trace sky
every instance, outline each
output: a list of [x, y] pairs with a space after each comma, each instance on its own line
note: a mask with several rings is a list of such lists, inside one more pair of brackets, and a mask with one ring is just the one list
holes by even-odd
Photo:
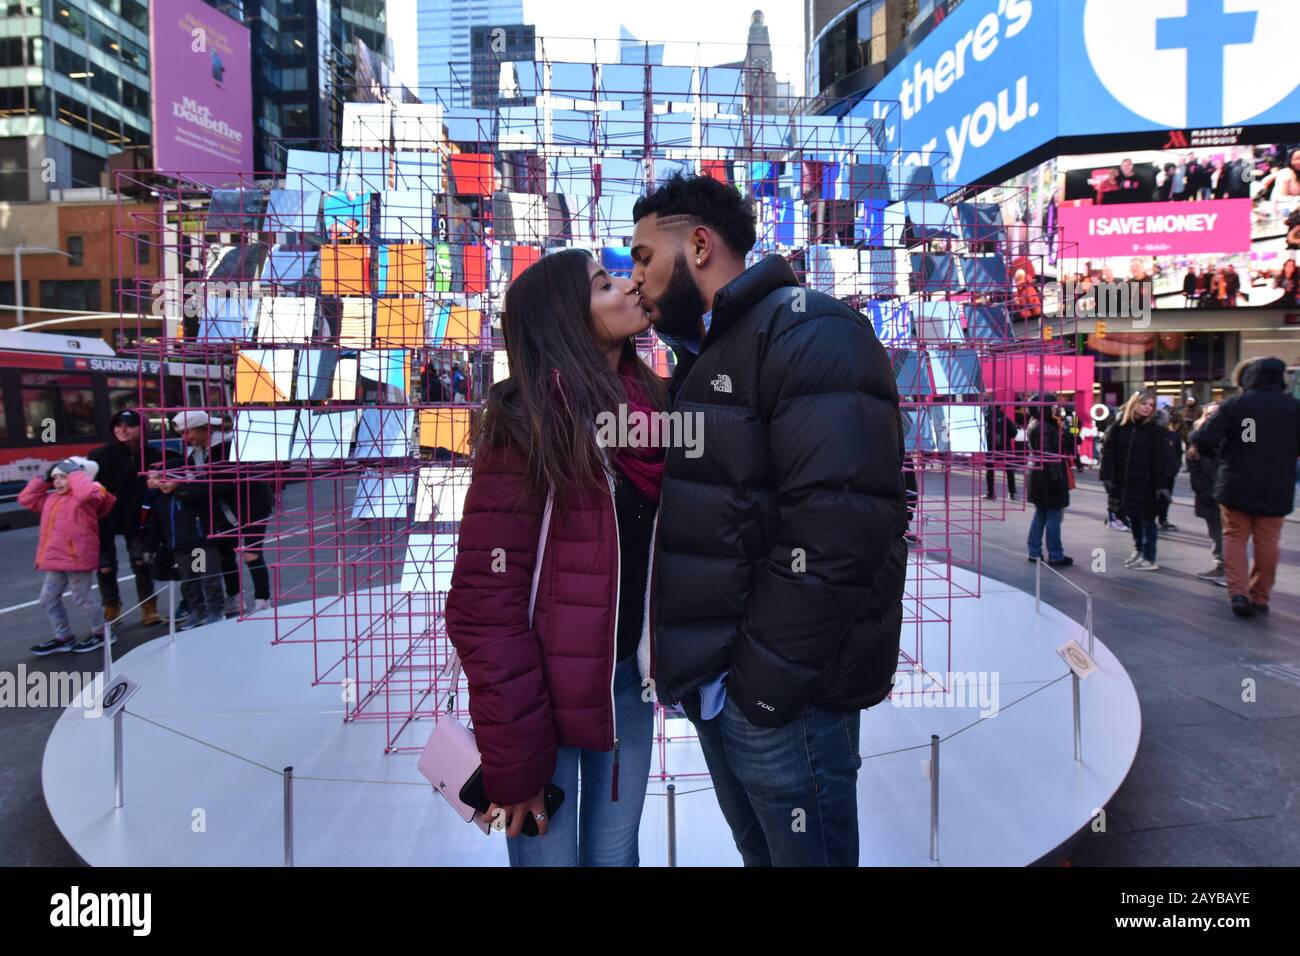
[[[710, 65], [743, 59], [751, 13], [756, 9], [763, 9], [772, 43], [774, 66], [778, 79], [793, 82], [796, 95], [803, 92], [803, 3], [798, 0], [658, 0], [620, 4], [604, 0], [524, 0], [524, 20], [534, 25], [548, 57], [553, 60], [589, 61], [595, 56], [617, 63], [619, 27], [624, 26], [639, 40], [666, 43], [665, 63], [671, 65]], [[417, 85], [416, 0], [390, 0], [388, 8], [389, 31], [393, 38], [400, 79], [413, 90]]]

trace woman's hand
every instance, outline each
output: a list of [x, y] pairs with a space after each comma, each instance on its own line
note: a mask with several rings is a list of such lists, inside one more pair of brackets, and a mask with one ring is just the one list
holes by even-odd
[[497, 811], [503, 812], [507, 838], [515, 838], [521, 833], [527, 814], [533, 815], [537, 825], [539, 837], [547, 833], [549, 821], [545, 812], [544, 789], [533, 798], [527, 801], [502, 807], [494, 803], [489, 806], [486, 817], [495, 827]]

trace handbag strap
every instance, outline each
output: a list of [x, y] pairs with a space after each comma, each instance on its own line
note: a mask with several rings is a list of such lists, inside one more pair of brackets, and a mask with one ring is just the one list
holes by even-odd
[[[530, 588], [529, 609], [529, 627], [532, 625], [533, 615], [540, 579], [542, 562], [545, 553], [553, 509], [554, 493], [552, 488], [548, 492], [541, 524]], [[444, 701], [446, 712], [452, 712], [456, 691], [463, 668], [459, 653], [453, 646], [446, 666], [440, 676], [449, 675], [448, 685], [449, 689]], [[444, 708], [438, 707], [434, 712], [441, 712]]]

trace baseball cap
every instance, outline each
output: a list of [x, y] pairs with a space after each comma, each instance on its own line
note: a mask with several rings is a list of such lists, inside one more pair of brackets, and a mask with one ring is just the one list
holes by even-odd
[[131, 409], [122, 409], [113, 415], [110, 421], [110, 425], [125, 424], [129, 426], [138, 426], [142, 423], [139, 414], [135, 411]]
[[179, 413], [172, 418], [172, 424], [176, 431], [181, 432], [187, 429], [218, 424], [217, 420], [209, 416], [204, 410], [187, 410]]

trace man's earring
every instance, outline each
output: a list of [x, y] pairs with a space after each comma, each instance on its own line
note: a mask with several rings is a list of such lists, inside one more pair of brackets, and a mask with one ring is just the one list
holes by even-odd
[[702, 265], [702, 260], [699, 256], [695, 259], [695, 263], [698, 267]]

